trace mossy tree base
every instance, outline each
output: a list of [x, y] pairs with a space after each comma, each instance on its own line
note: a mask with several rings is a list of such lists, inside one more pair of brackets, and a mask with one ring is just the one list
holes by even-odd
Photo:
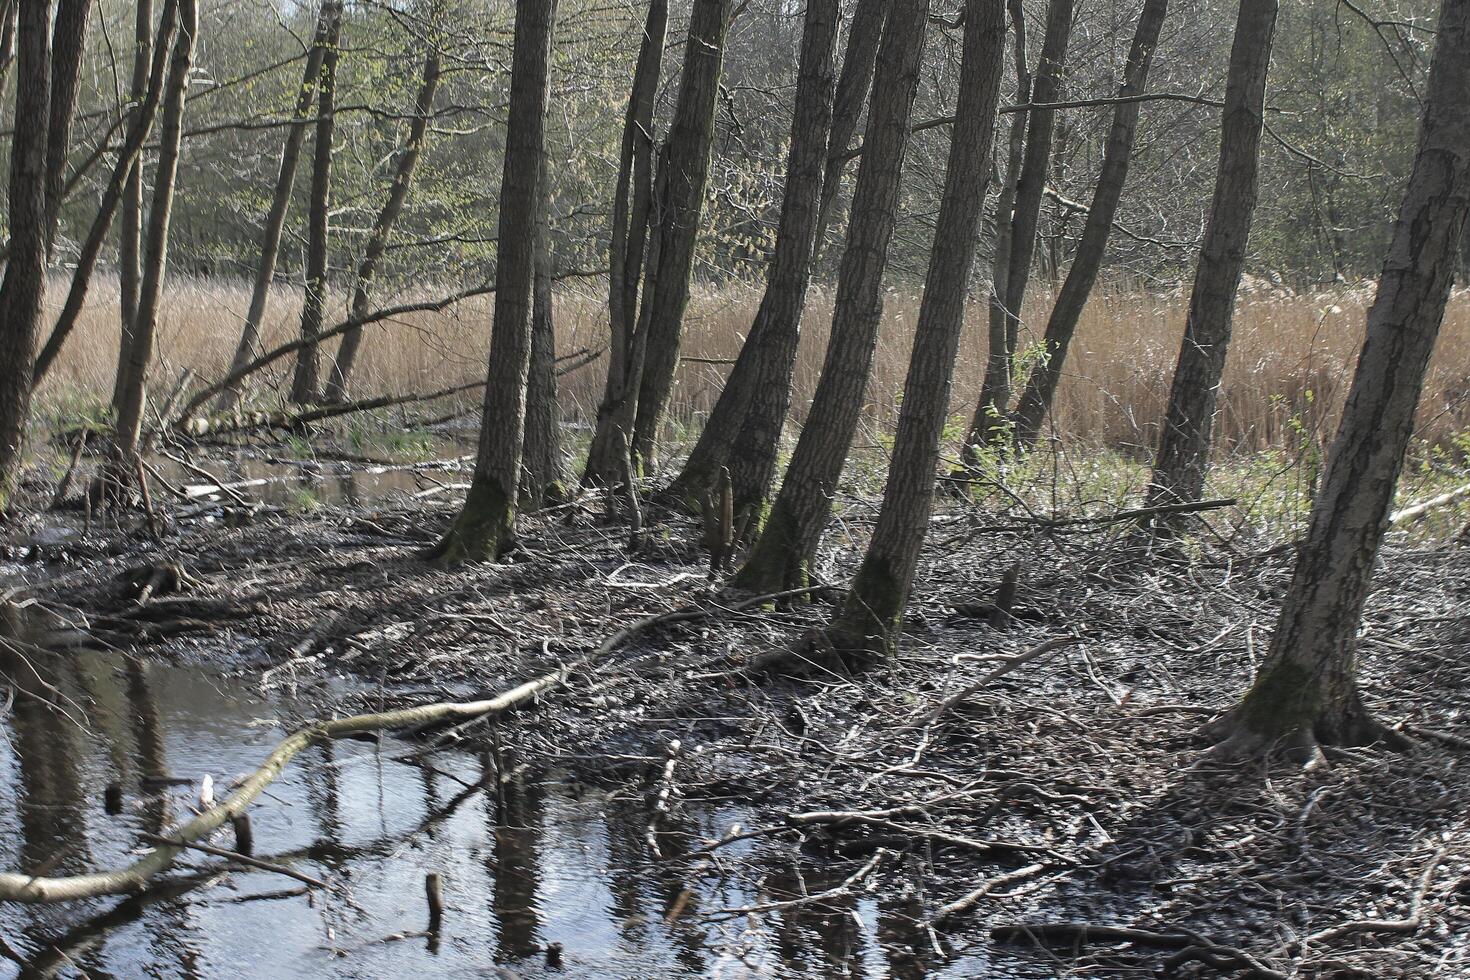
[[462, 509], [438, 543], [421, 554], [424, 559], [439, 566], [450, 567], [461, 564], [495, 561], [504, 555], [514, 543], [515, 503], [492, 478], [477, 472]]
[[809, 559], [801, 543], [796, 520], [788, 511], [779, 507], [773, 510], [760, 535], [740, 568], [730, 581], [730, 588], [751, 594], [766, 594], [807, 587], [809, 583]]
[[1209, 753], [1213, 760], [1228, 762], [1278, 756], [1310, 767], [1323, 761], [1322, 746], [1354, 747], [1381, 745], [1398, 751], [1409, 746], [1408, 738], [1384, 725], [1369, 713], [1351, 676], [1337, 671], [1315, 672], [1286, 658], [1266, 666], [1239, 706], [1206, 727], [1205, 734], [1216, 743]]
[[908, 590], [892, 573], [885, 558], [870, 553], [865, 559], [839, 612], [826, 632], [827, 643], [833, 653], [854, 667], [865, 666], [896, 656]]

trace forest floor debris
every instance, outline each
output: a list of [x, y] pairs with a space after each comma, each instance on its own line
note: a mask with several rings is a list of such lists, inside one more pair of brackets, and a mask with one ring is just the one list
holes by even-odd
[[[740, 839], [827, 874], [828, 886], [737, 909], [680, 908], [675, 914], [758, 923], [791, 901], [845, 907], [855, 893], [886, 895], [907, 903], [912, 976], [982, 945], [1017, 976], [1107, 975], [1463, 977], [1470, 967], [1470, 782], [1463, 773], [1470, 730], [1470, 563], [1461, 547], [1394, 540], [1381, 565], [1362, 640], [1364, 692], [1380, 719], [1417, 736], [1410, 752], [1328, 749], [1328, 766], [1309, 771], [1267, 764], [1217, 769], [1204, 762], [1199, 727], [1238, 698], [1263, 651], [1290, 568], [1290, 549], [1238, 533], [1137, 562], [1125, 554], [1126, 526], [1097, 521], [1085, 532], [950, 501], [936, 518], [898, 661], [855, 676], [824, 662], [802, 679], [751, 677], [744, 668], [763, 653], [794, 643], [831, 615], [828, 598], [743, 609], [709, 580], [697, 522], [663, 512], [652, 516], [637, 555], [594, 499], [528, 518], [520, 546], [507, 563], [438, 570], [415, 556], [453, 512], [435, 498], [393, 504], [260, 513], [232, 527], [205, 514], [164, 521], [160, 541], [140, 532], [93, 531], [14, 568], [32, 598], [71, 628], [129, 640], [142, 656], [224, 664], [272, 685], [307, 685], [330, 674], [355, 674], [401, 705], [484, 696], [583, 659], [618, 630], [658, 617], [608, 658], [584, 662], [564, 688], [495, 724], [494, 741], [532, 771], [570, 773], [582, 781], [641, 787], [658, 861], [696, 872]], [[756, 821], [711, 840], [680, 835], [682, 803], [702, 799], [739, 801]], [[846, 507], [815, 577], [839, 583], [860, 552], [868, 511]], [[985, 610], [1009, 567], [1019, 568], [1013, 615], [997, 630]], [[433, 734], [429, 745], [488, 737], [472, 724]]]

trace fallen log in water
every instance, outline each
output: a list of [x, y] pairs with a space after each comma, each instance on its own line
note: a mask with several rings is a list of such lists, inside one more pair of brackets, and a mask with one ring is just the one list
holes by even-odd
[[[663, 624], [688, 621], [731, 612], [810, 590], [798, 589], [751, 598], [729, 606], [709, 608], [692, 605], [647, 616], [614, 633], [593, 650], [563, 666], [488, 699], [470, 702], [445, 702], [379, 713], [318, 721], [296, 731], [277, 745], [259, 768], [239, 782], [229, 796], [167, 835], [175, 843], [159, 844], [128, 867], [62, 878], [0, 872], [0, 901], [48, 903], [136, 893], [145, 889], [150, 879], [169, 867], [185, 848], [241, 815], [299, 752], [316, 742], [374, 732], [429, 726], [445, 722], [478, 720], [497, 716], [534, 700], [538, 695], [561, 687], [574, 672], [606, 656], [640, 633]], [[0, 638], [5, 634], [5, 623], [0, 622]]]

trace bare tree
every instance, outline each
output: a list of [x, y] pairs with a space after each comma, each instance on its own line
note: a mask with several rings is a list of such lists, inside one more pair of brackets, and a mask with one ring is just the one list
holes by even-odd
[[639, 292], [652, 196], [653, 117], [667, 26], [667, 0], [651, 0], [625, 115], [618, 173], [615, 184], [609, 254], [609, 369], [583, 476], [584, 485], [616, 486], [623, 478], [635, 416], [637, 393], [640, 386], [645, 335], [639, 329]]
[[[351, 317], [359, 318], [369, 313], [370, 289], [394, 226], [405, 204], [433, 111], [433, 103], [441, 75], [441, 58], [437, 48], [432, 48], [425, 58], [421, 82], [415, 102], [414, 114], [407, 137], [399, 151], [387, 198], [374, 223], [358, 267], [351, 307]], [[324, 398], [329, 403], [345, 401], [350, 377], [362, 339], [362, 330], [360, 326], [343, 335]]]
[[849, 152], [871, 85], [877, 51], [885, 20], [891, 5], [890, 0], [857, 0], [851, 20], [842, 67], [834, 95], [827, 157], [821, 183], [821, 194], [817, 217], [816, 250], [821, 251], [839, 194], [844, 169], [851, 158]]
[[837, 287], [831, 338], [808, 417], [765, 525], [733, 582], [739, 588], [760, 594], [803, 585], [831, 512], [832, 500], [856, 429], [871, 368], [877, 331], [883, 312], [883, 278], [896, 217], [903, 164], [910, 136], [910, 116], [917, 89], [929, 11], [928, 0], [894, 0], [878, 53], [864, 151], [860, 162]]
[[1356, 682], [1357, 636], [1375, 562], [1387, 526], [1396, 484], [1413, 431], [1414, 416], [1453, 280], [1457, 249], [1470, 209], [1470, 18], [1470, 0], [1443, 0], [1415, 161], [1367, 324], [1367, 333], [1318, 496], [1266, 660], [1241, 704], [1213, 727], [1223, 755], [1253, 754], [1280, 748], [1311, 759], [1321, 744], [1350, 745], [1403, 740], [1374, 719], [1364, 705]]
[[560, 433], [561, 423], [556, 372], [555, 333], [550, 219], [552, 204], [547, 166], [548, 154], [543, 154], [539, 209], [537, 213], [530, 358], [528, 373], [525, 435], [520, 494], [523, 507], [536, 508], [565, 500], [564, 471]]
[[317, 89], [317, 117], [315, 126], [306, 251], [305, 291], [300, 330], [301, 336], [309, 342], [297, 353], [290, 399], [297, 404], [313, 404], [319, 397], [319, 345], [313, 341], [321, 331], [326, 300], [330, 227], [330, 206], [333, 142], [335, 130], [335, 100], [336, 74], [340, 53], [342, 0], [324, 0], [324, 16], [329, 23]]
[[[112, 222], [126, 191], [126, 183], [152, 128], [165, 85], [169, 55], [178, 19], [178, 0], [166, 0], [154, 42], [146, 94], [135, 115], [130, 119], [127, 133], [86, 238], [82, 245], [65, 302], [51, 333], [36, 359], [33, 376], [37, 385], [54, 362], [82, 311], [95, 269]], [[124, 329], [130, 334], [131, 324]]]
[[[1016, 186], [1006, 254], [1005, 284], [1001, 309], [991, 303], [991, 342], [982, 390], [966, 442], [967, 448], [988, 444], [995, 438], [1010, 402], [1012, 366], [1019, 336], [1020, 315], [1031, 272], [1050, 160], [1056, 109], [1035, 109], [1030, 110], [1023, 157]], [[1050, 0], [1039, 62], [1031, 87], [1030, 98], [1035, 105], [1054, 104], [1059, 98], [1074, 12], [1074, 0]]]
[[136, 467], [144, 416], [147, 369], [152, 358], [156, 325], [167, 262], [169, 231], [182, 138], [185, 103], [197, 34], [198, 18], [195, 0], [178, 0], [178, 29], [170, 58], [168, 81], [163, 95], [159, 125], [159, 153], [148, 217], [138, 311], [127, 359], [118, 365], [119, 378], [115, 388], [122, 395], [114, 404], [114, 441], [103, 487], [117, 493], [131, 484]]
[[964, 9], [964, 31], [959, 93], [944, 186], [884, 498], [866, 554], [841, 609], [826, 635], [836, 651], [866, 659], [892, 653], [930, 519], [943, 429], [948, 415], [951, 384], [961, 331], [977, 231], [985, 199], [985, 189], [1004, 62], [1006, 28], [1004, 0], [967, 0]]
[[[764, 296], [731, 374], [682, 471], [669, 491], [693, 504], [695, 510], [713, 488], [722, 468], [729, 467], [737, 521], [764, 502], [773, 475], [780, 438], [789, 406], [792, 379], [815, 242], [819, 202], [833, 110], [833, 57], [839, 12], [837, 0], [807, 0], [782, 210]], [[743, 444], [739, 452], [732, 452], [738, 441]]]
[[656, 434], [675, 381], [684, 316], [688, 301], [695, 246], [699, 228], [714, 132], [714, 117], [732, 0], [693, 0], [679, 95], [671, 127], [661, 154], [658, 186], [663, 190], [656, 204], [658, 221], [652, 233], [659, 239], [650, 256], [651, 265], [644, 300], [647, 322], [642, 374], [638, 390], [632, 444], [635, 457], [647, 468], [654, 465]]
[[1264, 121], [1264, 102], [1278, 0], [1241, 0], [1230, 60], [1221, 123], [1220, 157], [1212, 206], [1196, 270], [1187, 319], [1147, 498], [1149, 506], [1200, 500], [1209, 459], [1216, 400], [1230, 340], [1235, 298], [1243, 267], [1258, 190], [1259, 150]]
[[487, 381], [475, 470], [465, 504], [442, 539], [425, 557], [447, 564], [499, 558], [513, 539], [521, 472], [532, 323], [537, 214], [543, 203], [539, 191], [549, 84], [550, 47], [555, 16], [555, 0], [517, 0], [509, 111], [501, 188], [495, 299]]
[[20, 3], [18, 18], [16, 118], [31, 120], [31, 125], [18, 126], [13, 137], [9, 186], [9, 217], [10, 249], [0, 290], [0, 348], [7, 352], [0, 364], [0, 514], [9, 508], [18, 479], [32, 387], [32, 367], [39, 316], [44, 297], [47, 238], [46, 205], [47, 139], [51, 78], [50, 3], [35, 0]]
[[1013, 434], [1018, 445], [1034, 446], [1060, 380], [1069, 345], [1100, 270], [1129, 169], [1136, 129], [1150, 64], [1167, 11], [1167, 0], [1145, 0], [1132, 42], [1119, 91], [1119, 99], [1104, 148], [1100, 172], [1083, 231], [1070, 268], [1056, 300], [1044, 334], [1044, 357], [1031, 373], [1014, 415]]
[[67, 173], [71, 136], [71, 127], [76, 105], [88, 24], [93, 0], [58, 0], [53, 30], [51, 71], [52, 75], [49, 103], [46, 203], [47, 243], [48, 261], [54, 250], [54, 241]]
[[[118, 237], [118, 271], [120, 286], [119, 314], [120, 320], [119, 363], [127, 358], [138, 305], [143, 208], [143, 183], [142, 166], [135, 158], [128, 167], [124, 183]], [[129, 125], [135, 125], [143, 112], [149, 89], [150, 68], [153, 52], [153, 0], [137, 0], [135, 12], [134, 56], [129, 93]], [[115, 389], [112, 397], [115, 402], [121, 394]]]
[[[308, 52], [302, 80], [283, 148], [271, 201], [263, 226], [250, 302], [237, 346], [230, 365], [230, 374], [245, 364], [258, 352], [260, 331], [271, 284], [274, 279], [279, 250], [308, 121], [317, 96], [316, 90], [332, 30], [333, 4], [327, 0], [319, 9], [313, 44]], [[220, 412], [234, 408], [239, 396], [238, 386], [231, 385], [220, 393], [215, 405]]]

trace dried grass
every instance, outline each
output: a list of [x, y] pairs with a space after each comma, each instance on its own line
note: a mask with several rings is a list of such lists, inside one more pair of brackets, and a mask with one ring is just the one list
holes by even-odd
[[[1359, 350], [1372, 284], [1303, 292], [1247, 281], [1238, 306], [1235, 334], [1220, 403], [1218, 438], [1224, 447], [1246, 451], [1328, 440]], [[1112, 289], [1098, 291], [1084, 314], [1059, 398], [1053, 431], [1074, 444], [1105, 446], [1129, 452], [1151, 447], [1164, 404], [1187, 308], [1187, 292], [1153, 293]], [[493, 297], [482, 297], [440, 314], [420, 314], [371, 327], [357, 382], [362, 392], [404, 394], [483, 378]], [[250, 290], [242, 280], [175, 278], [165, 293], [154, 377], [173, 379], [186, 366], [204, 378], [219, 378], [233, 349]], [[686, 429], [712, 407], [727, 367], [709, 362], [734, 358], [761, 297], [757, 286], [697, 287], [686, 322], [685, 356], [669, 419], [672, 427]], [[99, 280], [72, 339], [42, 390], [39, 403], [52, 411], [98, 403], [110, 390], [117, 340], [117, 283]], [[1453, 298], [1422, 402], [1418, 436], [1446, 445], [1467, 428], [1470, 393], [1470, 292], [1460, 291]], [[875, 430], [891, 422], [899, 400], [919, 302], [912, 293], [889, 292], [865, 411]], [[607, 330], [600, 283], [590, 281], [564, 287], [558, 294], [559, 349], [564, 353], [603, 346]], [[827, 288], [813, 287], [797, 369], [794, 411], [800, 418], [815, 387], [829, 329], [833, 298]], [[974, 302], [955, 380], [954, 411], [963, 418], [973, 406], [984, 371], [984, 305]], [[574, 421], [591, 418], [600, 394], [604, 361], [561, 379], [566, 417]], [[296, 328], [300, 292], [282, 286], [272, 293], [264, 333], [271, 344], [288, 339]], [[1026, 342], [1036, 343], [1052, 296], [1035, 289], [1027, 310]], [[288, 361], [256, 380], [255, 398], [275, 399], [285, 387]], [[394, 298], [396, 303], [435, 296], [440, 290], [425, 287]]]

